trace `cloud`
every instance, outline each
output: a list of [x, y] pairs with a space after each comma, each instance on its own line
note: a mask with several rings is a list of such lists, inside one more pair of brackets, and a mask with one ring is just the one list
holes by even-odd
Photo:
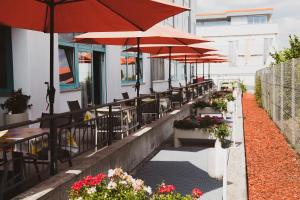
[[290, 0], [250, 0], [252, 1], [246, 0], [197, 0], [198, 6], [198, 12], [216, 12], [229, 9], [255, 8], [262, 7], [270, 7], [274, 8], [272, 23], [278, 23], [280, 32], [278, 36], [278, 43], [281, 48], [288, 46], [288, 34], [295, 34], [300, 36], [300, 14], [299, 10], [300, 6], [300, 1]]

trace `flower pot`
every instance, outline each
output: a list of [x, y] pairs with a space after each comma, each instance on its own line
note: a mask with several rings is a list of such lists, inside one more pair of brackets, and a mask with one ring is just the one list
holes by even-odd
[[28, 114], [26, 111], [25, 113], [13, 114], [9, 114], [5, 113], [4, 116], [4, 124], [7, 125], [11, 124], [18, 123], [26, 121], [28, 121], [29, 117], [28, 118]]
[[202, 108], [197, 108], [195, 109], [196, 113], [196, 116], [204, 115], [208, 115], [212, 117], [213, 116], [222, 117], [222, 113], [220, 111], [216, 110], [212, 107], [206, 107]]
[[208, 173], [210, 177], [218, 179], [222, 179], [224, 174], [224, 168], [227, 163], [226, 160], [227, 156], [227, 152], [228, 153], [226, 148], [222, 148], [221, 143], [218, 139], [217, 139], [215, 143], [215, 147], [210, 149], [208, 156]]
[[182, 146], [180, 139], [204, 139], [202, 140], [213, 139], [211, 140], [215, 139], [214, 135], [210, 133], [212, 132], [208, 130], [210, 129], [194, 129], [190, 130], [178, 129], [174, 128], [174, 145], [176, 148]]

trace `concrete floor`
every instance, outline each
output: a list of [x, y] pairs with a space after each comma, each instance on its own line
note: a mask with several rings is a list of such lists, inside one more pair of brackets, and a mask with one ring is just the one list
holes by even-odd
[[194, 147], [182, 147], [180, 148], [164, 148], [157, 153], [153, 158], [136, 171], [135, 176], [144, 180], [145, 180], [146, 184], [150, 186], [154, 189], [162, 182], [175, 185], [177, 191], [183, 194], [190, 194], [194, 187], [199, 187], [204, 192], [203, 196], [201, 200], [222, 200], [222, 181], [211, 178], [208, 174], [207, 171], [208, 148]]

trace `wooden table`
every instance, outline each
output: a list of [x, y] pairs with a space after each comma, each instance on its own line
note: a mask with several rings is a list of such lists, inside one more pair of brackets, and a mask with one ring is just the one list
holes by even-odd
[[48, 135], [49, 133], [49, 129], [47, 128], [16, 128], [14, 129], [10, 129], [4, 136], [0, 137], [0, 148], [2, 149], [7, 147], [12, 146], [18, 143], [38, 137], [44, 135]]

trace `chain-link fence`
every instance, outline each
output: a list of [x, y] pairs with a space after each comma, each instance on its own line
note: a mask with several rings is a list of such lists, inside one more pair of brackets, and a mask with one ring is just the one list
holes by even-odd
[[277, 125], [285, 135], [288, 140], [293, 147], [300, 153], [300, 59], [294, 59], [287, 62], [278, 65], [274, 65], [268, 68], [257, 71], [256, 77], [260, 77], [261, 87], [261, 99], [263, 108], [268, 112], [270, 116]]

